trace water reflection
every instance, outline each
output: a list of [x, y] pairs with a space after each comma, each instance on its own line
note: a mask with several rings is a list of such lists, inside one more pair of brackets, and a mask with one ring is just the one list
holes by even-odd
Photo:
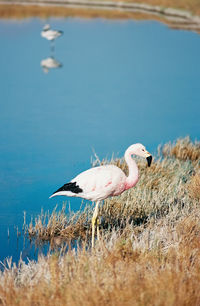
[[41, 31], [41, 36], [47, 39], [48, 40], [53, 41], [57, 38], [61, 36], [63, 33], [63, 31], [55, 30], [51, 29], [49, 24], [46, 24], [43, 28], [42, 33]]
[[50, 25], [48, 24], [46, 24], [43, 28], [42, 32], [41, 30], [41, 35], [42, 37], [47, 39], [47, 40], [51, 41], [51, 49], [55, 50], [54, 49], [55, 47], [54, 43], [55, 39], [61, 36], [62, 34], [63, 36], [63, 31], [57, 30], [55, 30], [51, 29]]
[[57, 60], [52, 56], [51, 56], [47, 58], [42, 60], [40, 63], [40, 64], [42, 68], [44, 73], [48, 73], [49, 71], [49, 69], [56, 68], [61, 68], [63, 66], [62, 63]]
[[63, 66], [62, 63], [55, 59], [55, 54], [54, 56], [55, 50], [55, 42], [54, 44], [55, 39], [63, 35], [63, 31], [50, 29], [52, 28], [50, 26], [49, 24], [46, 24], [41, 32], [41, 36], [44, 38], [45, 38], [51, 42], [51, 48], [50, 46], [51, 56], [44, 59], [40, 62], [40, 64], [43, 70], [43, 72], [47, 74], [51, 68], [60, 68]]

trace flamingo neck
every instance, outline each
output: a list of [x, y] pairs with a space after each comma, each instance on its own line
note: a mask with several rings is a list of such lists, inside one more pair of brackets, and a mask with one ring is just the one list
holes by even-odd
[[126, 180], [125, 187], [127, 189], [131, 188], [131, 187], [135, 186], [138, 181], [139, 177], [139, 173], [138, 168], [136, 163], [131, 156], [131, 153], [127, 151], [125, 153], [125, 160], [128, 166], [129, 172], [129, 174]]

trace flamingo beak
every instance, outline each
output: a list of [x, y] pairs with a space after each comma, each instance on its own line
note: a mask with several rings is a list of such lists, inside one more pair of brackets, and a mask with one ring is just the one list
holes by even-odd
[[148, 164], [148, 167], [150, 167], [152, 160], [152, 156], [149, 152], [145, 152], [145, 156]]

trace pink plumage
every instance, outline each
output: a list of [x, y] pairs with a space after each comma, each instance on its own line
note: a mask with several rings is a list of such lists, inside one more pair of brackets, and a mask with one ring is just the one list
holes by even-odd
[[[129, 174], [127, 177], [121, 169], [114, 165], [106, 165], [92, 168], [87, 170], [83, 172], [78, 175], [68, 183], [64, 185], [51, 195], [50, 198], [61, 195], [68, 196], [79, 197], [96, 202], [96, 205], [92, 220], [92, 246], [94, 246], [94, 225], [95, 225], [98, 213], [98, 206], [100, 201], [112, 196], [117, 196], [126, 190], [135, 186], [137, 182], [139, 177], [138, 172], [138, 168], [135, 162], [132, 157], [132, 155], [136, 155], [147, 158], [149, 167], [153, 158], [150, 153], [146, 151], [145, 147], [141, 144], [134, 144], [129, 147], [126, 151], [124, 156], [129, 170]], [[97, 235], [98, 233], [98, 226], [97, 228]]]

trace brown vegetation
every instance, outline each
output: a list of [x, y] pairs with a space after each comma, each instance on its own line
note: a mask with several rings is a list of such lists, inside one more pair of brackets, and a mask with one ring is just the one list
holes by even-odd
[[[166, 7], [171, 7], [179, 9], [187, 10], [193, 13], [193, 14], [200, 15], [200, 4], [199, 0], [144, 0], [146, 1], [140, 0], [126, 0], [130, 2], [145, 3], [151, 5], [156, 5]], [[117, 0], [119, 1], [121, 0]]]
[[[65, 256], [59, 257], [55, 255], [46, 258], [40, 257], [37, 263], [30, 262], [28, 266], [23, 263], [16, 267], [6, 270], [1, 278], [0, 293], [1, 305], [8, 305], [83, 305], [87, 306], [100, 305], [131, 305], [200, 305], [200, 276], [199, 272], [200, 266], [200, 236], [199, 214], [195, 216], [195, 213], [181, 220], [172, 229], [171, 225], [158, 228], [162, 232], [166, 231], [166, 238], [170, 244], [166, 247], [166, 240], [158, 240], [152, 248], [147, 242], [141, 246], [134, 248], [135, 238], [131, 236], [126, 240], [121, 237], [119, 233], [113, 234], [109, 243], [103, 240], [92, 252], [84, 248], [76, 253], [70, 250]], [[154, 233], [157, 239], [159, 233]]]
[[165, 156], [169, 156], [174, 157], [181, 160], [190, 160], [194, 162], [199, 161], [200, 159], [200, 142], [197, 142], [197, 141], [193, 144], [188, 136], [183, 139], [179, 139], [175, 142], [171, 144], [172, 143], [168, 143], [164, 145], [163, 150], [163, 155]]
[[[82, 8], [75, 8], [60, 6], [56, 6], [24, 5], [16, 5], [13, 0], [13, 5], [0, 4], [0, 18], [9, 18], [13, 17], [17, 18], [21, 18], [37, 16], [42, 18], [46, 18], [50, 16], [57, 16], [61, 17], [68, 16], [94, 17], [117, 18], [130, 18], [134, 16], [135, 19], [149, 19], [147, 14], [138, 13], [122, 12], [118, 10], [105, 11], [100, 9], [90, 10]], [[144, 0], [125, 0], [124, 2], [145, 4], [167, 8], [169, 7], [177, 9], [186, 10], [190, 12], [195, 15], [200, 15], [200, 4], [198, 0]], [[111, 1], [122, 2], [119, 0], [113, 0]], [[152, 19], [153, 15], [150, 16]]]
[[86, 8], [78, 8], [66, 7], [52, 6], [22, 5], [14, 5], [0, 4], [0, 18], [13, 18], [20, 19], [34, 17], [39, 17], [45, 19], [51, 17], [72, 17], [91, 18], [95, 18], [118, 19], [126, 19], [147, 20], [152, 19], [160, 21], [164, 18], [154, 15], [136, 12], [127, 12], [113, 9], [113, 10], [90, 9]]
[[[169, 144], [164, 146], [164, 156], [155, 157], [152, 167], [148, 168], [143, 160], [137, 160], [140, 171], [140, 179], [137, 186], [125, 192], [119, 197], [107, 199], [101, 209], [101, 240], [97, 241], [94, 250], [90, 249], [92, 209], [88, 207], [82, 212], [76, 214], [66, 215], [64, 209], [59, 213], [54, 212], [50, 215], [43, 213], [26, 227], [28, 234], [39, 241], [49, 239], [55, 245], [62, 245], [62, 241], [70, 242], [78, 238], [79, 242], [77, 248], [69, 248], [68, 252], [58, 252], [58, 248], [46, 257], [41, 256], [37, 262], [31, 261], [27, 264], [21, 261], [17, 266], [7, 259], [7, 264], [0, 276], [0, 304], [5, 305], [82, 305], [86, 306], [101, 305], [131, 306], [138, 305], [200, 305], [200, 196], [199, 159], [196, 158], [199, 146], [198, 142], [192, 143], [189, 138], [177, 140], [173, 145]], [[124, 160], [113, 160], [111, 161], [126, 170]], [[188, 146], [187, 155], [185, 152], [186, 142]], [[176, 154], [171, 152], [174, 147]]]
[[191, 195], [191, 197], [196, 199], [200, 201], [200, 173], [196, 173], [198, 174], [195, 174], [192, 178], [190, 183], [188, 187], [190, 195]]

